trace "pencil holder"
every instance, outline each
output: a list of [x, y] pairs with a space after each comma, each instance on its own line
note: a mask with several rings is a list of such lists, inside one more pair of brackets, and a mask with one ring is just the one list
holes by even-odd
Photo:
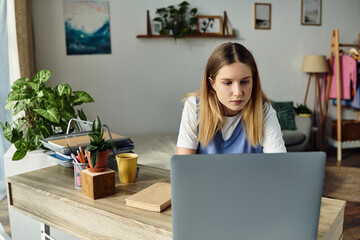
[[80, 189], [82, 188], [81, 177], [81, 170], [83, 170], [87, 168], [85, 167], [89, 164], [87, 163], [78, 163], [74, 161], [73, 160], [74, 170], [74, 180], [75, 188]]

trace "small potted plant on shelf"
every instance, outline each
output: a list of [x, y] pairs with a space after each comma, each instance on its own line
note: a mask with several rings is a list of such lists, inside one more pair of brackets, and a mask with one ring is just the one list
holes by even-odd
[[312, 111], [308, 108], [306, 104], [297, 104], [295, 108], [294, 106], [295, 113], [299, 115], [300, 116], [302, 116], [311, 117]]
[[104, 135], [104, 130], [102, 130], [101, 122], [98, 115], [93, 122], [92, 131], [88, 135], [90, 138], [90, 143], [86, 149], [86, 154], [88, 161], [89, 165], [88, 170], [91, 172], [102, 172], [106, 170], [107, 166], [107, 162], [110, 151], [110, 149], [115, 148], [115, 144], [109, 140], [105, 140]]
[[44, 85], [51, 77], [51, 70], [41, 70], [36, 73], [32, 79], [26, 78], [21, 78], [15, 81], [11, 87], [11, 91], [8, 95], [7, 104], [5, 107], [6, 110], [12, 110], [13, 114], [16, 118], [11, 125], [6, 121], [4, 125], [0, 120], [4, 137], [16, 147], [16, 151], [11, 160], [19, 160], [25, 157], [26, 153], [29, 151], [38, 149], [42, 146], [41, 139], [49, 137], [58, 133], [65, 132], [67, 128], [68, 120], [79, 117], [83, 120], [87, 119], [82, 109], [78, 110], [76, 115], [75, 111], [75, 107], [84, 103], [94, 102], [93, 98], [87, 93], [83, 91], [73, 91], [69, 84], [65, 83], [60, 84], [53, 88]]
[[188, 13], [188, 9], [189, 3], [185, 1], [178, 5], [179, 7], [178, 9], [172, 5], [165, 8], [159, 8], [156, 12], [159, 16], [154, 18], [153, 20], [161, 23], [162, 29], [158, 32], [162, 35], [167, 36], [172, 34], [175, 39], [184, 37], [195, 33], [194, 27], [197, 22], [196, 14], [197, 12], [197, 8], [192, 8]]

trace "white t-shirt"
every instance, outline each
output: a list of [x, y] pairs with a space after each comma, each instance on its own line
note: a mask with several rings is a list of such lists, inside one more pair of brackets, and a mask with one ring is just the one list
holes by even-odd
[[[181, 120], [177, 144], [177, 148], [178, 147], [193, 149], [197, 149], [199, 142], [197, 138], [197, 125], [196, 102], [196, 98], [193, 96], [188, 98], [185, 102]], [[264, 123], [264, 136], [262, 141], [260, 144], [263, 148], [263, 152], [265, 153], [286, 152], [285, 144], [283, 139], [281, 130], [276, 114], [276, 112], [268, 102], [265, 102], [264, 105], [265, 112]], [[235, 116], [230, 117], [226, 117], [226, 121], [224, 125], [221, 129], [221, 132], [224, 140], [229, 139], [241, 119], [241, 112]]]

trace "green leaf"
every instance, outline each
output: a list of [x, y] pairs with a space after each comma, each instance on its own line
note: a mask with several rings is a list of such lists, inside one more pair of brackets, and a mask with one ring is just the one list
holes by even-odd
[[40, 84], [45, 82], [49, 79], [51, 75], [51, 71], [49, 70], [41, 70], [39, 71], [38, 71], [35, 75], [33, 79], [33, 82], [37, 83], [41, 83]]
[[85, 114], [82, 109], [78, 110], [77, 109], [78, 115], [79, 116], [81, 120], [86, 121], [87, 121], [87, 118]]
[[59, 123], [60, 119], [60, 115], [58, 111], [55, 107], [53, 107], [46, 110], [42, 109], [34, 109], [34, 111], [41, 115], [43, 117], [50, 121], [55, 123]]
[[62, 95], [72, 96], [71, 95], [72, 90], [69, 84], [66, 83], [62, 83], [64, 84], [61, 84], [55, 87], [55, 90], [61, 98]]
[[14, 154], [12, 160], [16, 161], [19, 160], [23, 159], [26, 155], [27, 151], [28, 150], [22, 149], [18, 149]]
[[98, 150], [93, 150], [92, 152], [91, 150], [90, 158], [92, 166], [95, 167], [97, 162], [98, 154]]
[[26, 109], [27, 106], [26, 105], [25, 101], [20, 101], [18, 102], [17, 102], [16, 106], [13, 111], [13, 116], [17, 115], [18, 113]]
[[41, 133], [37, 133], [31, 129], [29, 129], [28, 136], [28, 146], [29, 150], [34, 150], [38, 149], [41, 145], [40, 139], [44, 138], [42, 134]]
[[37, 97], [40, 98], [44, 97], [45, 95], [43, 90], [42, 90], [37, 93]]
[[1, 126], [2, 124], [3, 133], [4, 137], [10, 142], [11, 142], [13, 132], [12, 134], [12, 130], [10, 125], [7, 121], [5, 124], [5, 127], [2, 123]]
[[46, 99], [45, 99], [47, 103], [49, 103], [51, 106], [58, 107], [59, 105], [60, 100], [54, 93], [50, 92], [44, 92], [45, 96]]
[[28, 83], [32, 88], [33, 90], [38, 91], [39, 89], [39, 85], [33, 82], [28, 82]]
[[8, 101], [17, 101], [27, 99], [29, 99], [31, 96], [26, 92], [13, 91], [9, 93], [8, 97]]
[[73, 109], [71, 106], [70, 102], [69, 97], [68, 97], [65, 95], [64, 94], [58, 102], [58, 104], [59, 110], [70, 109], [70, 108]]
[[101, 122], [99, 117], [97, 116], [94, 121], [92, 127], [92, 132], [99, 134], [101, 130]]
[[21, 78], [17, 80], [16, 80], [11, 87], [12, 90], [17, 90], [22, 89], [23, 86], [27, 83], [29, 79], [27, 78]]
[[21, 135], [19, 130], [15, 128], [12, 129], [12, 134], [11, 141], [9, 142], [14, 143], [21, 139]]
[[42, 125], [40, 128], [41, 131], [44, 136], [45, 137], [49, 137], [53, 135], [53, 130], [52, 132], [51, 126], [49, 127]]
[[93, 98], [87, 93], [83, 91], [74, 91], [73, 93], [75, 94], [76, 98], [74, 100], [74, 106], [79, 105], [83, 103], [85, 103], [94, 102]]
[[16, 101], [11, 101], [7, 103], [5, 107], [6, 110], [10, 110], [16, 105]]
[[63, 110], [60, 112], [60, 116], [66, 120], [67, 121], [68, 121], [72, 118], [75, 118], [76, 117], [75, 114], [74, 110], [71, 108], [67, 108], [69, 109]]

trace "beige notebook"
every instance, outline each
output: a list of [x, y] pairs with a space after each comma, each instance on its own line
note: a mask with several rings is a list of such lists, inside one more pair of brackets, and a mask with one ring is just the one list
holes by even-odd
[[171, 205], [171, 184], [169, 183], [158, 182], [154, 184], [129, 197], [125, 199], [127, 205], [133, 207], [144, 209], [157, 212], [160, 212], [166, 208]]
[[[86, 146], [90, 143], [90, 139], [88, 135], [81, 135], [83, 136], [72, 137], [60, 139], [56, 139], [54, 140], [48, 141], [48, 143], [63, 147], [72, 146]], [[126, 138], [126, 137], [113, 133], [111, 133], [111, 135], [114, 141], [119, 139]], [[104, 132], [104, 136], [105, 140], [109, 140], [110, 138], [108, 132]]]

